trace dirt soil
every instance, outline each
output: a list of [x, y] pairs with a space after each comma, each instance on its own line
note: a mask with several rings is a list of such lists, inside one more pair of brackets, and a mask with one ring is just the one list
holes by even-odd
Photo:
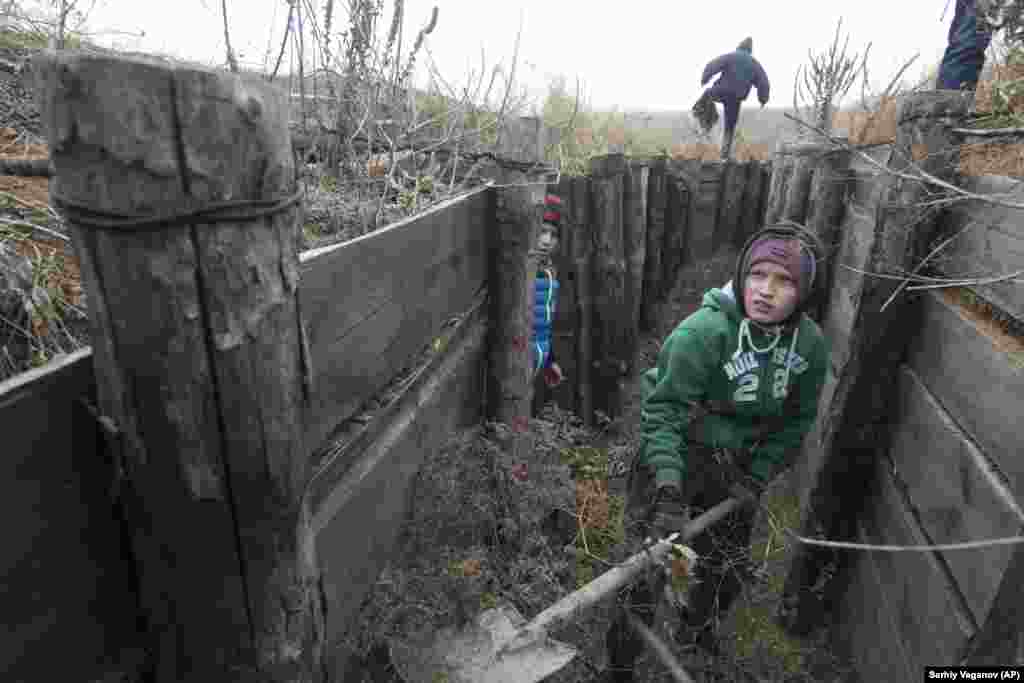
[[[594, 429], [585, 428], [577, 416], [550, 404], [530, 424], [534, 445], [530, 462], [511, 462], [507, 446], [508, 432], [502, 425], [485, 425], [459, 434], [440, 452], [431, 456], [416, 480], [411, 514], [402, 534], [399, 550], [366, 598], [345, 647], [356, 657], [352, 680], [394, 683], [403, 680], [390, 658], [390, 642], [413, 642], [442, 628], [465, 623], [482, 609], [508, 602], [528, 619], [634, 552], [623, 531], [624, 472], [635, 453], [639, 423], [639, 384], [633, 381], [622, 416]], [[771, 620], [785, 576], [790, 549], [782, 530], [798, 523], [795, 501], [784, 474], [768, 489], [754, 535], [753, 552], [737, 559], [751, 564], [752, 579], [730, 614], [720, 616], [721, 655], [715, 659], [672, 641], [669, 648], [696, 681], [813, 681], [836, 683], [856, 680], [851, 668], [834, 656], [823, 632], [798, 641], [785, 636]], [[653, 364], [665, 334], [697, 307], [704, 290], [729, 280], [735, 254], [726, 252], [703, 264], [685, 269], [663, 310], [659, 329], [642, 337], [640, 371]], [[616, 606], [608, 600], [554, 635], [577, 648], [580, 655], [547, 680], [558, 683], [601, 681], [606, 668], [605, 636]], [[670, 680], [660, 665], [648, 661], [649, 673], [636, 680]]]

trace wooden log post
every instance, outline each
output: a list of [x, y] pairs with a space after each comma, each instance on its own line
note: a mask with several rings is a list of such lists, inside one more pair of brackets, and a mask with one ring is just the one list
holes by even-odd
[[721, 187], [721, 201], [713, 238], [713, 248], [716, 253], [724, 246], [735, 243], [737, 234], [741, 232], [744, 192], [747, 182], [749, 163], [729, 161], [723, 164]]
[[687, 240], [687, 260], [691, 263], [699, 263], [713, 256], [715, 249], [715, 236], [722, 197], [722, 187], [726, 163], [721, 161], [708, 161], [700, 164], [691, 202]]
[[663, 269], [667, 196], [666, 187], [666, 160], [662, 158], [653, 161], [649, 171], [648, 186], [646, 247], [645, 254], [640, 329], [649, 332], [656, 329], [660, 319], [660, 304], [667, 290], [663, 276]]
[[689, 232], [690, 206], [700, 161], [687, 161], [685, 162], [672, 162], [667, 169], [666, 186], [666, 219], [662, 262], [663, 266], [662, 282], [663, 286], [663, 298], [669, 294], [673, 288], [679, 270], [686, 261], [686, 246]]
[[517, 433], [526, 432], [531, 411], [532, 393], [532, 373], [530, 343], [534, 281], [534, 272], [530, 265], [529, 253], [535, 240], [538, 212], [536, 192], [526, 185], [499, 187], [495, 199], [496, 239], [492, 242], [488, 288], [491, 293], [491, 319], [493, 323], [490, 331], [488, 373], [488, 415], [490, 419], [507, 424]]
[[820, 323], [827, 313], [835, 262], [839, 256], [841, 241], [839, 229], [845, 210], [845, 199], [851, 178], [850, 171], [851, 151], [840, 146], [825, 150], [819, 155], [810, 190], [806, 222], [806, 228], [820, 239], [825, 249], [824, 259], [818, 264], [818, 276], [825, 285], [821, 290], [820, 300], [811, 309], [811, 316]]
[[791, 157], [789, 164], [791, 171], [787, 181], [786, 190], [781, 213], [779, 219], [793, 221], [802, 225], [807, 216], [811, 185], [818, 159], [826, 148], [822, 143], [814, 142], [795, 142], [784, 146], [784, 153]]
[[742, 196], [742, 213], [732, 243], [736, 249], [740, 249], [745, 243], [761, 226], [763, 202], [764, 175], [762, 171], [763, 163], [756, 161], [751, 161], [748, 165], [748, 170]]
[[637, 352], [643, 299], [643, 288], [647, 246], [647, 206], [649, 174], [650, 170], [648, 164], [631, 161], [628, 166], [625, 186], [624, 207], [624, 225], [625, 251], [629, 276], [628, 280], [627, 301], [630, 308], [629, 321], [629, 343], [630, 373], [635, 365], [635, 356]]
[[575, 277], [576, 304], [578, 309], [576, 372], [574, 378], [570, 378], [576, 388], [576, 399], [577, 411], [587, 426], [592, 426], [594, 418], [593, 407], [593, 324], [594, 308], [592, 263], [594, 248], [593, 228], [591, 220], [591, 180], [583, 175], [571, 179], [569, 199], [569, 213], [566, 218], [572, 233], [572, 244], [571, 251]]
[[628, 300], [629, 270], [626, 262], [624, 228], [624, 195], [627, 171], [627, 162], [622, 154], [612, 154], [592, 159], [590, 169], [592, 188], [592, 220], [595, 244], [593, 275], [594, 315], [594, 348], [593, 367], [596, 375], [594, 385], [594, 408], [613, 418], [620, 413], [622, 397], [621, 385], [628, 370], [631, 308]]
[[125, 514], [132, 533], [156, 681], [320, 681], [323, 638], [322, 605], [302, 495], [308, 477], [302, 432], [311, 376], [298, 307], [299, 268], [295, 242], [298, 206], [285, 94], [259, 79], [138, 59], [84, 53], [40, 53], [34, 69], [55, 171], [50, 194], [68, 218], [87, 293], [100, 409], [118, 426]]
[[[892, 380], [917, 328], [916, 303], [905, 291], [892, 298], [900, 280], [866, 275], [833, 290], [829, 308], [844, 307], [853, 320], [846, 348], [833, 350], [834, 371], [827, 379], [819, 405], [819, 417], [794, 470], [800, 486], [802, 534], [855, 541], [858, 521], [863, 515], [878, 455], [887, 445], [889, 419], [897, 396]], [[922, 258], [935, 230], [935, 212], [922, 211], [921, 203], [935, 198], [935, 189], [890, 175], [886, 180], [885, 195], [870, 235], [848, 235], [846, 239], [871, 241], [853, 250], [867, 255], [862, 271], [887, 275], [911, 272]], [[890, 164], [892, 171], [914, 173], [912, 161], [931, 174], [949, 180], [955, 176], [958, 148], [951, 132], [966, 115], [966, 100], [958, 92], [938, 91], [908, 95], [901, 100], [897, 137]], [[783, 599], [787, 609], [783, 620], [790, 632], [803, 633], [820, 624], [824, 609], [835, 603], [843, 589], [843, 580], [824, 581], [823, 598], [811, 590], [827, 567], [840, 570], [847, 566], [852, 551], [839, 552], [803, 545], [797, 547], [787, 576]], [[845, 571], [830, 574], [844, 579]]]
[[780, 141], [777, 145], [772, 157], [771, 165], [772, 169], [769, 181], [769, 191], [766, 200], [764, 221], [766, 225], [776, 223], [782, 216], [790, 177], [792, 173], [792, 157], [785, 152], [786, 144]]

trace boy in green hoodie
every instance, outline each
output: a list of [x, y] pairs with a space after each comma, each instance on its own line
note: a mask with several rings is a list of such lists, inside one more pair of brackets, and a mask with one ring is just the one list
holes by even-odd
[[[828, 349], [819, 326], [804, 313], [813, 302], [821, 280], [817, 263], [822, 251], [817, 238], [794, 224], [769, 226], [751, 237], [739, 254], [733, 280], [720, 289], [711, 289], [704, 295], [701, 308], [681, 322], [665, 340], [656, 365], [642, 376], [641, 446], [631, 477], [627, 510], [647, 536], [661, 538], [681, 528], [692, 511], [706, 510], [730, 496], [740, 498], [744, 505], [715, 528], [690, 541], [700, 560], [685, 619], [688, 636], [707, 651], [717, 652], [714, 630], [716, 614], [724, 614], [743, 587], [735, 558], [727, 555], [749, 545], [757, 499], [768, 482], [787, 464], [787, 456], [797, 450], [813, 424], [828, 362]], [[611, 680], [632, 681], [632, 662], [643, 646], [622, 612], [608, 635]], [[650, 625], [654, 597], [648, 584], [630, 589], [628, 608]]]

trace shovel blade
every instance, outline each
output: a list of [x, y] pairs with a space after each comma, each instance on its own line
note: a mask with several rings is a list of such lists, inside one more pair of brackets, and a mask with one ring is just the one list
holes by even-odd
[[425, 643], [406, 643], [395, 641], [390, 644], [392, 661], [405, 683], [532, 683], [541, 681], [567, 664], [578, 654], [574, 647], [551, 638], [542, 638], [525, 646], [502, 651], [526, 622], [515, 608], [504, 605], [483, 611], [463, 629], [443, 629]]

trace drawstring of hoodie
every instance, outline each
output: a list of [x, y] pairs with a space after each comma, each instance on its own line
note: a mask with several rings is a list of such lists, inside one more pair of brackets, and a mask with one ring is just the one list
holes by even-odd
[[[748, 318], [744, 317], [740, 325], [737, 347], [733, 357], [737, 358], [742, 354], [744, 347], [744, 340], [746, 340], [746, 346], [751, 350], [758, 353], [767, 353], [772, 351], [777, 347], [782, 335], [782, 325], [769, 328], [772, 334], [772, 340], [766, 347], [760, 348], [755, 344], [750, 332], [751, 322], [763, 330], [767, 329]], [[792, 364], [792, 360], [795, 356], [795, 350], [797, 346], [799, 333], [799, 324], [795, 325], [790, 347], [784, 362], [784, 398], [788, 396], [790, 384], [790, 375]]]

